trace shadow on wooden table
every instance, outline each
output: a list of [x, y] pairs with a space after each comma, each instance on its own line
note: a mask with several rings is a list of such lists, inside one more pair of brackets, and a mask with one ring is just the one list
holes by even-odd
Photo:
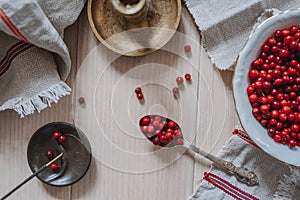
[[234, 72], [233, 71], [230, 73], [229, 73], [230, 71], [229, 70], [223, 71], [220, 70], [220, 73], [225, 86], [229, 88], [228, 89], [231, 91], [233, 90], [232, 81], [234, 76]]

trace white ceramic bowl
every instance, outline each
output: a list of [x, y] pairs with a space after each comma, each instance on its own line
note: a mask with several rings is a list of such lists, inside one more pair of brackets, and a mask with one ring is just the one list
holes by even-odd
[[251, 62], [258, 57], [262, 45], [266, 40], [269, 37], [278, 29], [289, 28], [294, 25], [300, 27], [300, 8], [295, 10], [291, 10], [274, 16], [264, 22], [250, 35], [249, 39], [240, 53], [236, 63], [234, 79], [233, 80], [233, 89], [236, 108], [243, 127], [251, 138], [262, 150], [281, 161], [291, 165], [300, 166], [300, 148], [296, 147], [292, 149], [285, 145], [275, 143], [271, 137], [267, 134], [267, 130], [258, 122], [252, 114], [252, 108], [247, 96], [247, 86], [249, 85], [248, 72], [251, 66]]

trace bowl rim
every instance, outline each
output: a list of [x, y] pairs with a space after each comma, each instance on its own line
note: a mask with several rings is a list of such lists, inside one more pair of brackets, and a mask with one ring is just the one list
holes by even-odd
[[232, 87], [232, 91], [235, 109], [237, 114], [238, 120], [239, 118], [240, 125], [244, 131], [245, 131], [252, 141], [256, 144], [258, 148], [267, 154], [281, 163], [290, 166], [300, 166], [300, 162], [297, 164], [292, 164], [280, 159], [277, 157], [276, 157], [267, 151], [258, 143], [257, 143], [255, 138], [251, 136], [251, 133], [249, 134], [242, 122], [240, 114], [237, 107], [236, 94], [235, 86], [234, 82], [236, 77], [237, 66], [239, 62], [241, 56], [245, 50], [245, 48], [249, 42], [250, 39], [254, 37], [253, 36], [257, 30], [261, 29], [262, 26], [280, 16], [285, 15], [291, 12], [300, 12], [300, 8], [296, 8], [294, 9], [289, 9], [285, 11], [273, 15], [265, 20], [260, 24], [252, 30], [248, 37], [246, 41], [239, 52], [237, 57], [233, 65], [234, 71], [233, 69]]

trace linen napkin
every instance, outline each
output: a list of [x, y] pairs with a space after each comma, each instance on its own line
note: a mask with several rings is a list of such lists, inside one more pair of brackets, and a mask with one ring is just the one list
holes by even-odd
[[300, 7], [300, 0], [250, 0], [252, 1], [244, 0], [221, 0], [223, 1], [215, 0], [185, 0], [186, 5], [201, 33], [203, 45], [215, 66], [220, 69], [227, 69], [232, 67], [240, 51], [247, 40], [254, 26], [257, 22], [258, 18], [262, 16], [263, 18], [268, 17], [274, 13], [270, 9], [274, 8], [283, 11], [294, 8]]
[[217, 156], [222, 158], [227, 161], [233, 162], [235, 165], [244, 167], [254, 172], [258, 176], [259, 182], [259, 186], [248, 186], [237, 181], [235, 177], [223, 171], [217, 166], [213, 164], [211, 170], [205, 174], [199, 186], [189, 200], [233, 199], [246, 200], [255, 200], [259, 199], [266, 200], [270, 199], [297, 200], [300, 196], [300, 192], [299, 188], [300, 184], [300, 169], [283, 163], [270, 156], [257, 147], [243, 130], [237, 129], [233, 131], [233, 135], [218, 154]]
[[12, 109], [18, 112], [22, 117], [26, 115], [34, 113], [35, 110], [40, 111], [51, 105], [52, 102], [57, 102], [63, 96], [70, 94], [71, 90], [67, 84], [63, 82], [67, 77], [70, 71], [71, 65], [70, 56], [66, 45], [63, 40], [63, 32], [65, 28], [76, 20], [85, 4], [85, 0], [46, 0], [2, 0], [0, 3], [0, 102], [0, 111], [8, 109]]

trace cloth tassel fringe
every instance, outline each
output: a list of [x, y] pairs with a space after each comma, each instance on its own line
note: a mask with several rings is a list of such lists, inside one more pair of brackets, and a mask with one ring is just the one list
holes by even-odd
[[21, 117], [22, 118], [27, 115], [32, 114], [33, 114], [36, 109], [39, 113], [40, 112], [44, 109], [51, 106], [51, 103], [57, 103], [60, 98], [64, 96], [68, 95], [71, 93], [71, 89], [67, 84], [62, 81], [60, 81], [60, 82], [54, 85], [46, 91], [43, 92], [37, 95], [32, 98], [24, 100], [21, 98], [14, 98], [6, 102], [1, 106], [0, 107], [0, 111], [8, 109], [12, 109], [16, 111]]

